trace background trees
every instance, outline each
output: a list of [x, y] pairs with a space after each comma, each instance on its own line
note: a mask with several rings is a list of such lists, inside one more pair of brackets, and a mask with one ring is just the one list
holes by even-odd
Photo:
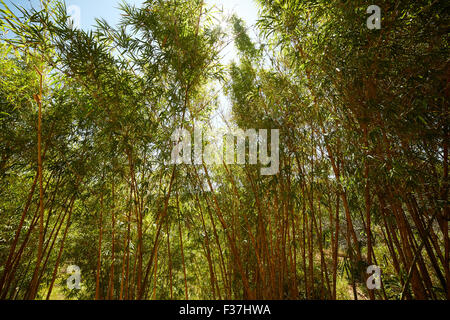
[[[403, 299], [448, 299], [449, 268], [448, 211], [448, 109], [447, 105], [448, 47], [445, 29], [446, 7], [442, 1], [416, 1], [410, 4], [387, 0], [379, 4], [383, 11], [382, 30], [367, 30], [364, 1], [261, 1], [260, 39], [251, 39], [242, 20], [235, 16], [230, 19], [231, 33], [240, 58], [226, 69], [221, 65], [220, 52], [227, 43], [227, 34], [216, 25], [210, 8], [202, 1], [157, 1], [147, 1], [139, 8], [124, 4], [122, 22], [116, 27], [101, 19], [95, 31], [87, 32], [69, 27], [65, 5], [59, 2], [17, 14], [2, 3], [0, 136], [1, 161], [0, 296], [4, 299], [78, 298], [83, 299]], [[181, 127], [193, 132], [196, 121], [208, 119], [218, 103], [213, 81], [219, 81], [231, 101], [233, 120], [226, 125], [242, 128], [280, 128], [280, 172], [274, 176], [260, 176], [258, 165], [169, 165], [173, 130]], [[73, 263], [82, 269], [82, 291], [68, 291], [64, 270]], [[367, 266], [379, 265], [383, 273], [381, 290], [366, 290]]]

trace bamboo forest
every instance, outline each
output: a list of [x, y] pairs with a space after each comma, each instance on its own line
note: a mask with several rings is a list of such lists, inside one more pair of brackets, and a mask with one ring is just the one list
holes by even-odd
[[[439, 0], [245, 0], [255, 7], [255, 23], [249, 22], [243, 10], [232, 12], [220, 7], [228, 1], [194, 0], [89, 1], [95, 5], [117, 8], [117, 22], [102, 16], [101, 9], [90, 27], [79, 27], [65, 0], [0, 0], [0, 300], [450, 300], [449, 185], [448, 169], [449, 125], [449, 1]], [[82, 8], [81, 15], [88, 15], [89, 8]], [[218, 134], [221, 129], [234, 134]]]

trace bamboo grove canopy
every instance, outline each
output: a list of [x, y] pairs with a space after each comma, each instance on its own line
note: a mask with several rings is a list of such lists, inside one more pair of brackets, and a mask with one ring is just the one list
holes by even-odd
[[[33, 8], [12, 7], [0, 1], [0, 299], [450, 299], [448, 168], [449, 114], [449, 55], [448, 42], [449, 2], [441, 0], [376, 0], [381, 10], [381, 29], [368, 29], [366, 0], [258, 0], [260, 10], [255, 37], [239, 16], [226, 16], [227, 24], [219, 24], [217, 9], [200, 0], [145, 0], [141, 7], [122, 3], [120, 23], [113, 26], [102, 18], [88, 31], [71, 26], [65, 3], [48, 0]], [[224, 98], [230, 105], [228, 126], [243, 129], [279, 129], [279, 173], [268, 177], [260, 174], [261, 164], [200, 163], [195, 165], [170, 164], [173, 130], [180, 127], [192, 133], [197, 122], [209, 122]], [[68, 266], [77, 265], [81, 273], [81, 287], [74, 290], [67, 287]], [[367, 267], [377, 265], [381, 271], [381, 288], [369, 290]], [[223, 64], [223, 49], [234, 45], [238, 52], [234, 63]]]

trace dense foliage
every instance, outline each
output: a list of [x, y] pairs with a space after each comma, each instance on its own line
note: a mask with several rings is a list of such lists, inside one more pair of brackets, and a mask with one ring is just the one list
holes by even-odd
[[[122, 21], [115, 27], [100, 19], [93, 30], [85, 31], [71, 27], [64, 2], [47, 0], [34, 9], [10, 8], [1, 0], [0, 23], [0, 299], [450, 299], [448, 168], [449, 119], [448, 100], [449, 53], [448, 44], [449, 4], [442, 0], [376, 1], [382, 10], [381, 30], [367, 28], [366, 0], [259, 0], [258, 40], [249, 36], [244, 21], [233, 15], [226, 30], [217, 22], [214, 11], [201, 0], [148, 0], [140, 7], [122, 4]], [[230, 126], [245, 129], [280, 129], [280, 167], [278, 175], [261, 176], [260, 165], [194, 164], [171, 165], [172, 134], [176, 127], [193, 132], [196, 122], [208, 122], [219, 103], [222, 90], [233, 108]], [[66, 285], [68, 265], [78, 265], [81, 270], [82, 290], [70, 290]], [[366, 285], [369, 265], [378, 265], [382, 271], [380, 290], [369, 290]], [[238, 60], [227, 66], [222, 65], [221, 53], [231, 40], [238, 51]]]

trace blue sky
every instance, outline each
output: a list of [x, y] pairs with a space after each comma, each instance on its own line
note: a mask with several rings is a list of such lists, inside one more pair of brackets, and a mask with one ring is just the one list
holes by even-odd
[[[124, 0], [65, 0], [67, 7], [76, 6], [80, 8], [80, 24], [82, 29], [90, 29], [95, 23], [95, 18], [104, 18], [111, 25], [115, 25], [120, 19], [120, 13], [119, 6]], [[227, 14], [235, 13], [246, 22], [247, 27], [252, 27], [256, 22], [258, 14], [258, 6], [255, 0], [205, 0], [209, 6], [215, 6], [223, 10]], [[28, 7], [31, 5], [38, 7], [40, 6], [40, 0], [4, 0], [9, 5], [14, 4], [19, 6]], [[236, 49], [231, 45], [223, 50], [223, 63], [227, 64], [236, 58]], [[145, 0], [125, 0], [126, 2], [138, 6], [142, 5]], [[254, 35], [253, 31], [249, 31], [250, 35]]]
[[[74, 5], [80, 7], [81, 11], [81, 27], [87, 29], [95, 23], [95, 18], [101, 17], [106, 19], [111, 24], [116, 24], [120, 17], [120, 11], [117, 9], [121, 1], [115, 0], [65, 0], [67, 7]], [[6, 0], [7, 5], [14, 4], [19, 6], [28, 7], [32, 4], [34, 6], [39, 7], [40, 0]], [[132, 3], [138, 5], [143, 3], [143, 0], [127, 0], [128, 3]]]
[[[66, 0], [67, 6], [76, 5], [81, 9], [81, 24], [83, 28], [88, 28], [95, 23], [95, 18], [99, 17], [103, 18], [113, 25], [119, 21], [120, 17], [119, 5], [123, 0]], [[226, 12], [235, 12], [250, 25], [256, 22], [258, 8], [256, 4], [253, 0], [227, 0], [223, 1], [217, 0], [206, 0], [207, 4], [212, 6], [223, 7]], [[40, 0], [6, 0], [6, 4], [15, 4], [20, 6], [29, 7], [30, 3], [36, 6], [39, 6]], [[128, 3], [136, 5], [141, 5], [145, 0], [125, 0]]]
[[[76, 6], [80, 8], [80, 26], [85, 30], [91, 28], [95, 23], [95, 18], [104, 18], [111, 25], [115, 25], [120, 19], [120, 14], [119, 5], [124, 0], [66, 0], [67, 7]], [[244, 20], [247, 26], [251, 28], [257, 22], [258, 10], [258, 6], [255, 0], [204, 0], [210, 6], [215, 6], [223, 11], [227, 15], [235, 13]], [[231, 43], [222, 52], [222, 63], [227, 66], [232, 60], [236, 60], [237, 54], [236, 50]], [[220, 117], [219, 113], [224, 113], [228, 119], [231, 107], [228, 100], [221, 93], [219, 98], [220, 102], [220, 107], [214, 118], [220, 122]], [[9, 6], [12, 4], [29, 8], [31, 4], [39, 8], [40, 4], [40, 0], [4, 0]], [[145, 1], [143, 0], [125, 0], [127, 3], [139, 6]], [[254, 33], [250, 30], [249, 34], [253, 37]]]
[[[95, 18], [104, 18], [110, 25], [114, 25], [118, 23], [120, 19], [120, 13], [119, 6], [123, 1], [138, 6], [142, 5], [145, 0], [65, 0], [67, 7], [76, 6], [80, 8], [80, 24], [83, 29], [90, 29], [95, 23]], [[247, 26], [251, 28], [257, 22], [258, 10], [258, 6], [255, 0], [205, 0], [207, 5], [216, 7], [223, 10], [227, 15], [235, 13], [244, 20]], [[12, 9], [14, 5], [26, 7], [34, 6], [39, 8], [41, 0], [4, 0]], [[224, 63], [227, 64], [236, 57], [236, 52], [232, 45], [224, 50]], [[249, 35], [253, 36], [254, 34], [251, 30]]]

